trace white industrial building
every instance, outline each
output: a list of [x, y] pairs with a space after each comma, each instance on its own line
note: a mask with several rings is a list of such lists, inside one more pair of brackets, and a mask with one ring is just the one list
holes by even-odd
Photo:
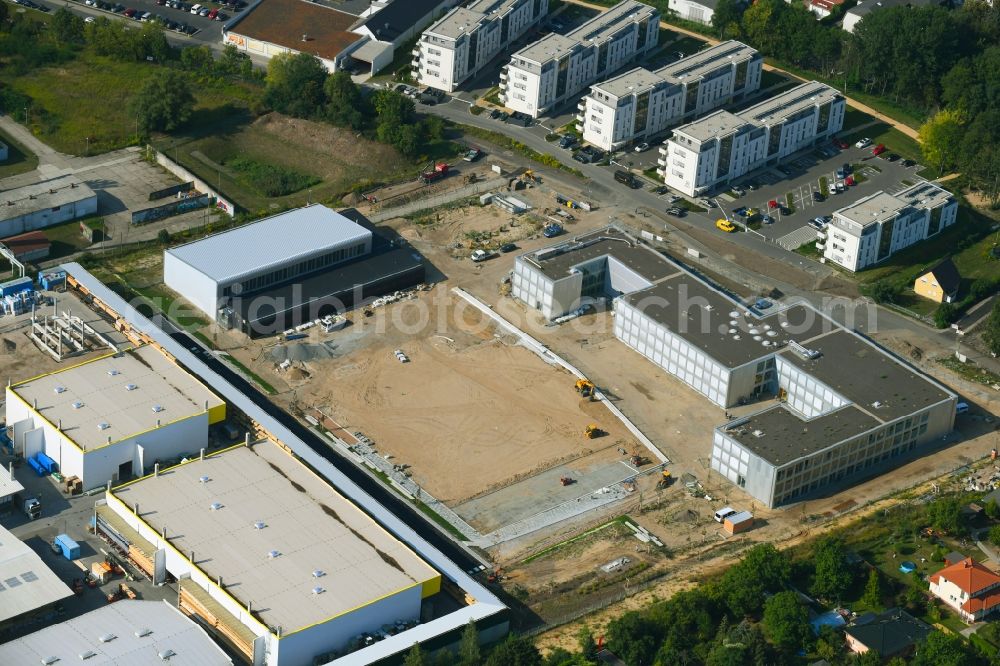
[[247, 296], [265, 289], [286, 283], [371, 253], [372, 247], [372, 232], [344, 216], [320, 204], [315, 204], [267, 218], [164, 251], [164, 283], [215, 320], [220, 306], [234, 296]]
[[6, 422], [11, 429], [15, 452], [27, 459], [41, 452], [56, 462], [62, 476], [79, 476], [85, 489], [142, 475], [157, 462], [194, 454], [207, 446], [209, 425], [223, 421], [226, 413], [225, 403], [194, 378], [153, 347], [143, 346], [8, 386], [6, 390]]
[[0, 645], [0, 663], [9, 665], [24, 664], [67, 664], [81, 661], [102, 666], [161, 666], [165, 663], [175, 666], [230, 666], [233, 662], [204, 630], [166, 601], [123, 600], [9, 641]]
[[578, 105], [577, 126], [585, 141], [608, 151], [614, 151], [633, 142], [640, 142], [658, 134], [686, 118], [697, 117], [727, 104], [745, 99], [760, 88], [763, 58], [756, 50], [738, 41], [726, 41], [654, 71], [639, 67], [595, 85]]
[[[0, 631], [5, 631], [23, 624], [30, 625], [40, 620], [42, 615], [51, 611], [58, 602], [73, 595], [72, 590], [49, 568], [37, 553], [0, 525]], [[29, 663], [4, 660], [0, 651], [0, 663], [6, 664]]]
[[661, 147], [658, 172], [668, 186], [690, 196], [698, 196], [765, 165], [773, 166], [792, 154], [840, 131], [843, 126], [846, 104], [842, 95], [827, 85], [815, 81], [805, 83], [736, 114], [721, 110], [675, 129], [671, 138]]
[[421, 85], [452, 92], [463, 82], [476, 74], [504, 49], [519, 38], [530, 28], [538, 23], [548, 12], [548, 0], [476, 0], [466, 6], [455, 8], [423, 32], [414, 51], [413, 76]]
[[96, 214], [98, 206], [97, 195], [92, 189], [73, 175], [68, 175], [0, 192], [0, 238], [17, 235]]
[[606, 77], [657, 47], [659, 30], [659, 10], [634, 0], [625, 0], [565, 35], [549, 34], [513, 54], [509, 63], [500, 71], [500, 98], [508, 108], [536, 117], [579, 93], [592, 83]]
[[843, 328], [806, 303], [798, 303], [760, 313], [727, 295], [619, 231], [609, 228], [516, 257], [511, 294], [551, 319], [571, 311], [587, 298], [612, 298], [615, 337], [721, 408], [758, 403], [763, 409], [715, 428], [712, 440], [712, 468], [770, 508], [880, 472], [935, 446], [952, 429], [958, 396], [855, 333]]
[[826, 259], [852, 271], [859, 271], [881, 262], [900, 250], [935, 236], [957, 220], [958, 203], [950, 192], [931, 182], [920, 182], [892, 195], [880, 190], [834, 212], [832, 219], [819, 242]]
[[181, 609], [207, 625], [214, 634], [252, 663], [273, 666], [309, 666], [336, 658], [358, 635], [398, 623], [418, 623], [423, 599], [439, 593], [442, 575], [348, 500], [277, 445], [267, 440], [254, 444], [242, 444], [202, 459], [196, 459], [110, 491], [97, 508], [98, 529], [117, 543], [137, 544], [154, 567], [153, 580], [168, 575], [179, 580]]

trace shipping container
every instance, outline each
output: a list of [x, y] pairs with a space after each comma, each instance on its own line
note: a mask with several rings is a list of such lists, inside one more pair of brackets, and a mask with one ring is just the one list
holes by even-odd
[[732, 514], [726, 517], [723, 524], [725, 530], [731, 535], [743, 532], [749, 530], [753, 525], [753, 515], [746, 510], [741, 512]]
[[80, 557], [80, 547], [78, 543], [65, 534], [60, 534], [55, 537], [54, 544], [65, 558], [69, 560], [74, 560]]
[[40, 282], [42, 289], [47, 290], [53, 290], [64, 285], [66, 280], [66, 271], [56, 271], [41, 275]]
[[58, 464], [43, 452], [39, 452], [34, 456], [38, 464], [48, 475], [58, 471]]
[[6, 296], [13, 295], [28, 291], [33, 291], [34, 287], [33, 280], [29, 277], [25, 277], [14, 279], [0, 284], [0, 296]]

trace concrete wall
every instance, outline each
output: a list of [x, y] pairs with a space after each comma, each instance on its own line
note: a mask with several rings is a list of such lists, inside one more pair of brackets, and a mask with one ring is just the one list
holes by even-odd
[[[197, 190], [215, 197], [216, 201], [216, 208], [233, 217], [237, 211], [234, 203], [228, 200], [207, 183], [182, 166], [178, 164], [159, 151], [155, 151], [155, 161], [184, 182], [192, 181]], [[147, 150], [153, 150], [151, 146], [147, 146]], [[251, 8], [247, 8], [244, 12], [249, 12]]]
[[209, 316], [212, 321], [216, 321], [216, 312], [218, 307], [219, 287], [215, 281], [200, 271], [174, 256], [169, 251], [165, 251], [163, 264], [164, 284], [182, 296]]
[[155, 462], [175, 458], [183, 454], [197, 455], [201, 448], [207, 447], [208, 435], [208, 414], [205, 412], [164, 426], [141, 435], [123, 440], [101, 448], [91, 450], [83, 455], [83, 478], [85, 488], [97, 487], [109, 480], [119, 481], [118, 474], [119, 465], [132, 462], [132, 475], [136, 477], [143, 476], [145, 468], [151, 468]]
[[[0, 237], [6, 237], [44, 228], [61, 223], [85, 217], [96, 214], [98, 206], [97, 194], [93, 194], [76, 201], [53, 208], [46, 208], [16, 216], [0, 218]], [[4, 215], [4, 210], [0, 207], [0, 216]]]

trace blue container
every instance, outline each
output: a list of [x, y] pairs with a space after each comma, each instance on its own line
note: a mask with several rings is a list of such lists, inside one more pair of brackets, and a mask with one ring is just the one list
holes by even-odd
[[58, 471], [58, 464], [52, 459], [42, 452], [39, 452], [34, 456], [38, 463], [44, 470], [48, 474]]
[[33, 457], [27, 459], [29, 466], [36, 472], [38, 476], [45, 476], [46, 472], [40, 463]]
[[74, 560], [80, 557], [80, 545], [65, 534], [60, 534], [55, 537], [54, 543], [59, 549], [62, 555], [69, 560]]
[[18, 294], [27, 291], [33, 291], [34, 287], [33, 280], [29, 277], [25, 277], [14, 279], [0, 284], [0, 296], [5, 296]]
[[40, 284], [44, 290], [52, 290], [56, 287], [62, 286], [65, 283], [67, 275], [65, 271], [57, 271], [43, 274], [40, 279]]

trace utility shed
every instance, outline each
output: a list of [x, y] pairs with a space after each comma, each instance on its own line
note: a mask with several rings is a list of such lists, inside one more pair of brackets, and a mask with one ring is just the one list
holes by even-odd
[[317, 203], [270, 217], [164, 251], [164, 283], [215, 320], [221, 305], [235, 296], [245, 297], [269, 288], [299, 280], [303, 277], [368, 254], [372, 251], [372, 232], [341, 214]]
[[11, 236], [96, 214], [97, 210], [97, 195], [92, 189], [72, 174], [5, 191], [0, 194], [0, 237]]
[[89, 665], [108, 666], [161, 666], [165, 663], [175, 666], [229, 666], [234, 662], [212, 641], [205, 631], [166, 601], [123, 600], [0, 645], [0, 664], [63, 664], [84, 662]]
[[[32, 549], [0, 525], [0, 631], [33, 621], [36, 616], [46, 612], [57, 602], [71, 596], [72, 592]], [[5, 660], [0, 651], [0, 664], [18, 664], [29, 662]]]

